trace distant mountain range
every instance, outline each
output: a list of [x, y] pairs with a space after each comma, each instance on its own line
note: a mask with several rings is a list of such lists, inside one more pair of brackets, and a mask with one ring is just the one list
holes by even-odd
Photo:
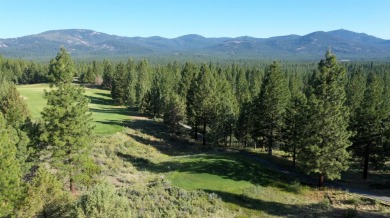
[[318, 31], [303, 36], [295, 35], [280, 36], [267, 38], [256, 38], [247, 36], [232, 38], [227, 37], [213, 38], [206, 38], [202, 36], [193, 34], [170, 39], [157, 36], [151, 37], [124, 37], [83, 29], [69, 29], [67, 30], [53, 30], [34, 35], [30, 35], [16, 38], [0, 39], [0, 55], [28, 59], [48, 59], [55, 56], [60, 46], [64, 46], [75, 58], [109, 58], [144, 57], [176, 57], [189, 58], [193, 57], [204, 58], [245, 59], [275, 59], [298, 60], [317, 60], [322, 57], [327, 49], [331, 48], [339, 59], [354, 60], [362, 60], [385, 59], [390, 58], [390, 40], [382, 39], [362, 33], [357, 33], [342, 29], [328, 32]]

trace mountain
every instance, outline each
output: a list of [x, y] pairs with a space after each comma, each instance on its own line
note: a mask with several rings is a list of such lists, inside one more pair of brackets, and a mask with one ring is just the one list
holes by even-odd
[[317, 60], [322, 57], [325, 51], [329, 48], [341, 59], [355, 60], [364, 59], [384, 59], [390, 57], [390, 40], [382, 39], [362, 33], [358, 33], [342, 29], [328, 32], [320, 31], [301, 36], [297, 35], [278, 36], [267, 38], [257, 38], [246, 36], [231, 38], [227, 37], [209, 38], [194, 34], [186, 35], [170, 39], [157, 36], [149, 37], [123, 37], [89, 30], [77, 29], [70, 29], [66, 30], [53, 30], [34, 35], [5, 39], [0, 39], [0, 54], [7, 57], [15, 57], [29, 59], [48, 59], [55, 56], [60, 46], [64, 46], [71, 53], [74, 58], [113, 58], [140, 57], [193, 57], [237, 59], [276, 59], [299, 60]]

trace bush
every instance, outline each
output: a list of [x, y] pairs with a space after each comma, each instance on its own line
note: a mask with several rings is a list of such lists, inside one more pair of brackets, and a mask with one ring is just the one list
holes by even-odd
[[225, 209], [222, 201], [216, 194], [203, 192], [204, 191], [189, 191], [173, 186], [161, 177], [146, 184], [134, 186], [131, 186], [126, 190], [127, 196], [130, 200], [130, 206], [133, 212], [133, 217], [232, 217], [232, 214], [226, 209]]
[[129, 200], [125, 197], [119, 195], [116, 190], [114, 186], [107, 183], [98, 184], [92, 188], [85, 194], [81, 196], [75, 207], [75, 217], [85, 218], [89, 217], [110, 218], [122, 218], [130, 217], [131, 215], [129, 207]]
[[73, 200], [69, 193], [63, 190], [63, 186], [62, 182], [58, 180], [55, 176], [49, 173], [44, 167], [40, 167], [36, 173], [31, 183], [27, 185], [27, 192], [28, 196], [24, 200], [16, 214], [16, 217], [54, 217], [58, 218], [65, 217], [69, 217], [71, 213], [73, 205]]

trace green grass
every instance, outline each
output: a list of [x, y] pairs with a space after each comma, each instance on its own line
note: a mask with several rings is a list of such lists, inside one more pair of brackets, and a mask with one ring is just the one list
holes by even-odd
[[[92, 114], [93, 121], [95, 126], [94, 133], [99, 134], [111, 134], [123, 130], [124, 122], [130, 121], [129, 120], [128, 112], [126, 108], [118, 106], [114, 106], [111, 99], [109, 91], [105, 90], [86, 88], [85, 96], [89, 98], [90, 102], [89, 106], [91, 110]], [[33, 85], [24, 85], [18, 86], [18, 90], [24, 98], [30, 110], [32, 117], [36, 120], [41, 117], [41, 112], [46, 105], [46, 101], [44, 98], [44, 90], [50, 90], [50, 87], [46, 84], [35, 84]]]

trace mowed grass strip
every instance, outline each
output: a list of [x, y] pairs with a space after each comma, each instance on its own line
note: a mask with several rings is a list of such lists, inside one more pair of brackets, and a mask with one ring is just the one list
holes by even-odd
[[[91, 100], [89, 106], [92, 113], [93, 123], [95, 126], [94, 133], [99, 134], [110, 134], [118, 132], [122, 130], [125, 122], [129, 120], [128, 112], [126, 108], [121, 106], [115, 106], [113, 103], [108, 90], [104, 90], [92, 88], [85, 88], [85, 96]], [[35, 121], [41, 117], [41, 112], [46, 105], [46, 101], [44, 98], [44, 90], [50, 91], [50, 88], [48, 84], [35, 84], [31, 85], [22, 85], [18, 86], [18, 90], [23, 97], [28, 106], [32, 116]]]

